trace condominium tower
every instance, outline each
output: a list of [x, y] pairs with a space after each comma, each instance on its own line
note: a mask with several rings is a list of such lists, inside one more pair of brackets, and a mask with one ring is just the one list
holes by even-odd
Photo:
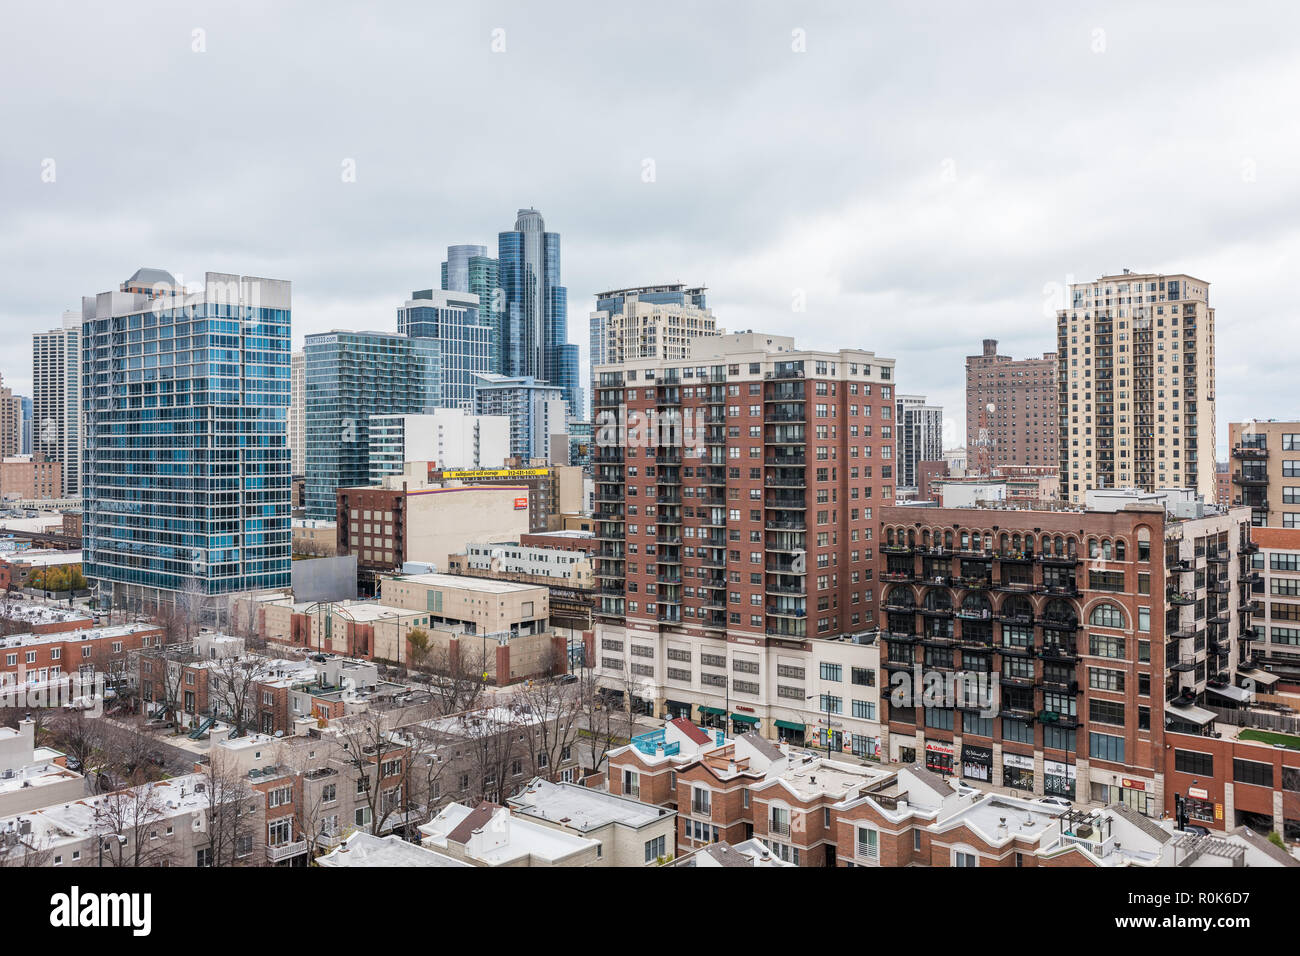
[[480, 321], [478, 297], [471, 293], [427, 289], [413, 292], [410, 299], [397, 312], [397, 328], [399, 333], [437, 342], [440, 359], [440, 406], [473, 412], [475, 406], [475, 385], [477, 376], [490, 370], [491, 328]]
[[943, 453], [943, 432], [944, 414], [942, 406], [929, 404], [924, 396], [912, 395], [898, 395], [897, 400], [896, 423], [896, 436], [898, 468], [897, 486], [900, 490], [917, 491], [920, 483], [920, 463], [924, 461], [941, 461]]
[[579, 381], [578, 348], [567, 341], [567, 289], [561, 284], [560, 233], [546, 232], [542, 215], [535, 209], [519, 209], [514, 229], [498, 235], [498, 276], [501, 288], [502, 324], [502, 374], [513, 376], [530, 376], [561, 388], [571, 415], [582, 418], [582, 399]]
[[690, 715], [691, 707], [740, 710], [739, 720], [757, 723], [771, 717], [782, 653], [795, 659], [813, 640], [869, 631], [876, 621], [876, 594], [872, 571], [879, 507], [894, 501], [894, 361], [852, 348], [832, 352], [799, 350], [790, 337], [746, 332], [692, 339], [682, 360], [640, 359], [597, 367], [595, 481], [598, 597], [595, 653], [602, 681], [640, 698], [656, 712]]
[[162, 603], [200, 599], [211, 608], [216, 595], [235, 591], [287, 587], [290, 582], [290, 462], [286, 428], [289, 401], [291, 285], [288, 281], [207, 272], [203, 289], [189, 293], [167, 272], [142, 268], [117, 290], [82, 299], [83, 563], [101, 604], [144, 610]]
[[970, 458], [969, 467], [977, 473], [988, 473], [997, 468], [1010, 465], [1057, 466], [1059, 462], [1057, 439], [1057, 362], [1055, 353], [1044, 353], [1042, 357], [1017, 360], [997, 353], [997, 339], [984, 339], [981, 354], [966, 358], [966, 444]]
[[1229, 424], [1229, 442], [1232, 458], [1230, 465], [1230, 499], [1232, 504], [1250, 508], [1253, 525], [1300, 529], [1300, 421], [1251, 421]]
[[1071, 286], [1069, 307], [1058, 311], [1058, 437], [1061, 495], [1074, 503], [1082, 502], [1088, 490], [1096, 488], [1191, 488], [1212, 502], [1216, 493], [1214, 311], [1208, 304], [1208, 282], [1186, 275], [1138, 274], [1128, 271]]
[[624, 288], [598, 293], [595, 310], [590, 313], [590, 365], [619, 364], [630, 360], [653, 359], [668, 362], [684, 360], [688, 353], [688, 343], [691, 338], [721, 333], [707, 302], [704, 287], [689, 288], [680, 283], [662, 285]]
[[80, 346], [82, 317], [79, 311], [64, 312], [61, 328], [33, 334], [33, 451], [61, 464], [63, 496], [79, 495], [80, 450], [80, 382], [81, 360]]
[[291, 359], [291, 398], [288, 429], [291, 452], [291, 471], [294, 476], [301, 476], [305, 474], [306, 457], [305, 452], [305, 413], [306, 397], [305, 356], [302, 351], [293, 352]]
[[369, 416], [380, 414], [425, 414], [434, 412], [441, 404], [440, 351], [437, 340], [383, 332], [334, 331], [305, 337], [306, 410], [305, 415], [306, 473], [306, 510], [309, 518], [330, 519], [337, 513], [336, 488], [363, 486], [369, 483]]

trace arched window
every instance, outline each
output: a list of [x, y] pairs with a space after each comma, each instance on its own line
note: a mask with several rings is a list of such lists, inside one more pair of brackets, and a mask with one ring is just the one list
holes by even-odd
[[1122, 539], [1115, 542], [1115, 559], [1118, 561], [1126, 561], [1126, 547], [1125, 543]]
[[1110, 540], [1107, 539], [1102, 541], [1102, 556], [1104, 560], [1111, 560], [1113, 556], [1112, 553], [1112, 544]]
[[1098, 542], [1096, 538], [1090, 538], [1088, 541], [1088, 555], [1090, 559], [1096, 559], [1099, 555], [1100, 550]]
[[1097, 606], [1090, 612], [1089, 621], [1091, 625], [1110, 628], [1123, 629], [1125, 625], [1123, 613], [1116, 605], [1105, 603]]

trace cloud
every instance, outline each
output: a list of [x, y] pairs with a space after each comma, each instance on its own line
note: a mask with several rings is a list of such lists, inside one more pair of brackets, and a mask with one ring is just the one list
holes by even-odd
[[[721, 325], [791, 334], [816, 347], [858, 346], [897, 358], [900, 389], [927, 395], [963, 422], [963, 361], [988, 336], [1016, 357], [1052, 349], [1051, 287], [1121, 269], [1187, 271], [1209, 281], [1218, 319], [1220, 447], [1231, 419], [1295, 415], [1289, 371], [1300, 359], [1287, 279], [1300, 251], [1297, 110], [1300, 88], [1296, 8], [1286, 3], [1184, 4], [1175, 19], [1159, 8], [1108, 2], [1028, 10], [1014, 4], [565, 3], [391, 4], [368, 9], [341, 3], [132, 4], [130, 16], [105, 4], [27, 4], [8, 10], [1, 48], [0, 146], [0, 372], [21, 392], [30, 388], [30, 332], [147, 264], [194, 276], [211, 269], [292, 279], [295, 337], [334, 327], [393, 327], [395, 309], [412, 289], [434, 285], [448, 243], [494, 243], [521, 206], [537, 206], [562, 238], [570, 337], [585, 355], [592, 294], [602, 288], [675, 280], [706, 283]], [[807, 295], [808, 312], [791, 310], [795, 289]], [[58, 176], [43, 183], [41, 163], [52, 158]], [[343, 162], [355, 162], [356, 182], [342, 181]]]

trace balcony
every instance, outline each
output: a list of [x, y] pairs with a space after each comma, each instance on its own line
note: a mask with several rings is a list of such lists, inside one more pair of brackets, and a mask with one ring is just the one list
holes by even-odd
[[1004, 551], [995, 551], [994, 556], [998, 561], [1013, 563], [1032, 563], [1035, 559], [1034, 553], [1029, 551], [1023, 551], [1008, 550]]
[[883, 553], [890, 554], [910, 555], [914, 553], [914, 549], [911, 545], [901, 544], [883, 544], [880, 549]]
[[883, 571], [880, 576], [881, 581], [893, 583], [911, 583], [915, 581], [917, 575], [912, 571]]
[[970, 590], [986, 590], [992, 588], [993, 583], [991, 578], [983, 577], [971, 577], [955, 576], [950, 580], [953, 587]]
[[1233, 458], [1248, 460], [1255, 460], [1266, 459], [1269, 453], [1266, 446], [1262, 446], [1236, 445], [1232, 451]]
[[1056, 555], [1044, 553], [1039, 555], [1037, 560], [1044, 565], [1062, 567], [1076, 567], [1079, 563], [1080, 559], [1077, 554]]
[[1039, 722], [1045, 724], [1050, 724], [1070, 728], [1076, 728], [1078, 724], [1076, 715], [1066, 714], [1057, 711], [1044, 709], [1039, 711], [1036, 716]]
[[1077, 649], [1063, 645], [1047, 644], [1042, 647], [1038, 654], [1039, 658], [1046, 661], [1075, 662], [1079, 659]]
[[1176, 592], [1172, 591], [1166, 593], [1166, 600], [1169, 604], [1180, 607], [1194, 605], [1197, 601], [1196, 595], [1192, 592]]
[[1232, 483], [1244, 486], [1263, 486], [1269, 483], [1266, 475], [1260, 475], [1237, 473], [1232, 474]]
[[285, 861], [307, 853], [308, 845], [306, 839], [277, 845], [267, 845], [266, 850], [267, 861], [273, 864]]
[[914, 615], [917, 611], [916, 605], [912, 604], [893, 603], [887, 602], [881, 605], [882, 610], [887, 613]]
[[1080, 628], [1079, 620], [1074, 615], [1046, 614], [1039, 618], [1039, 622], [1043, 628], [1065, 631], [1076, 631]]
[[1191, 672], [1195, 670], [1197, 662], [1194, 657], [1181, 657], [1178, 662], [1167, 666], [1167, 669], [1173, 672]]

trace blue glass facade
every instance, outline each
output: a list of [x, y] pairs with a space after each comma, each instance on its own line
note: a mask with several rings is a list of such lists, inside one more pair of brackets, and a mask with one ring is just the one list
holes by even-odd
[[475, 407], [475, 390], [476, 376], [490, 371], [491, 328], [481, 322], [476, 304], [466, 297], [442, 291], [425, 290], [412, 292], [412, 300], [398, 310], [398, 332], [407, 336], [432, 339], [438, 342], [440, 359], [441, 407], [456, 408], [472, 412]]
[[430, 414], [441, 404], [441, 351], [437, 340], [391, 333], [337, 331], [307, 336], [304, 349], [306, 370], [305, 435], [306, 453], [306, 508], [308, 517], [330, 520], [336, 515], [336, 489], [369, 485], [369, 416], [373, 414]]
[[83, 300], [81, 389], [82, 413], [83, 564], [102, 604], [142, 608], [176, 599], [177, 592], [194, 591], [215, 595], [248, 589], [288, 587], [290, 580], [290, 461], [286, 427], [290, 393], [290, 286], [289, 282], [208, 273], [203, 293], [179, 294], [163, 280], [151, 285], [124, 284], [122, 290]]
[[572, 414], [581, 416], [582, 400], [577, 346], [568, 344], [567, 321], [567, 291], [561, 283], [560, 234], [545, 231], [542, 217], [535, 209], [520, 209], [514, 231], [501, 232], [498, 237], [498, 269], [503, 298], [503, 374], [513, 376], [534, 376], [560, 388]]

